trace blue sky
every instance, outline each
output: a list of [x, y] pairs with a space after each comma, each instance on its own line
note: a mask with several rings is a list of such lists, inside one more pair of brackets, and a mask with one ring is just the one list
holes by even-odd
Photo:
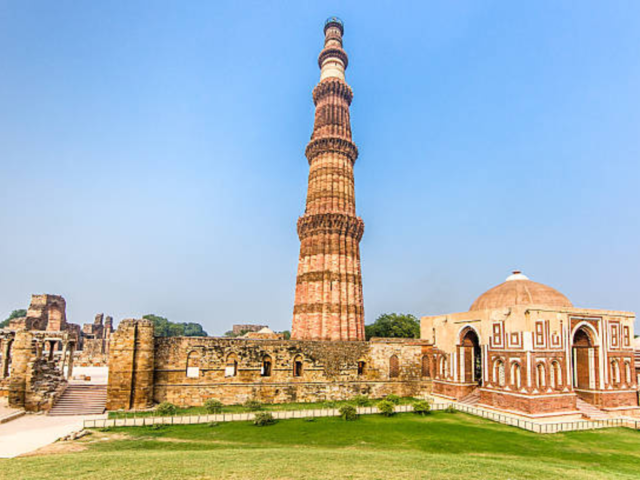
[[520, 267], [531, 279], [559, 288], [576, 306], [640, 311], [640, 93], [640, 3], [634, 1], [444, 2], [29, 1], [4, 1], [0, 3], [0, 317], [29, 304], [30, 293], [54, 293], [66, 296], [68, 320], [83, 324], [102, 311], [118, 320], [155, 312], [176, 321], [198, 321], [212, 334], [221, 334], [234, 323], [265, 322], [277, 330], [290, 328], [299, 244], [294, 224], [304, 208], [308, 167], [303, 153], [314, 123], [311, 91], [320, 77], [316, 59], [322, 45], [324, 18], [336, 14], [345, 21], [345, 47], [351, 59], [346, 78], [355, 91], [352, 113], [354, 138], [361, 152], [355, 169], [357, 209], [367, 225], [361, 247], [367, 324], [384, 311], [425, 315], [466, 310], [477, 296]]

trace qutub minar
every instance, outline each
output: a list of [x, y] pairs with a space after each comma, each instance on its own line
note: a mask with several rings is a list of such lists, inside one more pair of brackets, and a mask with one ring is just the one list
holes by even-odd
[[320, 81], [313, 91], [313, 100], [316, 107], [314, 129], [305, 153], [310, 166], [305, 214], [298, 219], [297, 229], [301, 243], [296, 288], [292, 330], [292, 338], [310, 340], [365, 340], [364, 314], [359, 246], [364, 230], [363, 220], [356, 216], [353, 167], [359, 152], [352, 139], [349, 108], [354, 94], [344, 78], [349, 59], [342, 46], [343, 22], [333, 16], [326, 21], [324, 29], [325, 37], [324, 47], [319, 56], [318, 63], [321, 70]]

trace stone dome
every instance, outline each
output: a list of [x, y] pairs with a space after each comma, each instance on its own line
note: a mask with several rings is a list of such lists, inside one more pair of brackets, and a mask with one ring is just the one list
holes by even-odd
[[520, 305], [541, 305], [553, 307], [574, 307], [566, 296], [551, 287], [532, 281], [526, 276], [519, 271], [515, 271], [508, 277], [505, 282], [492, 288], [477, 298], [470, 308], [471, 311], [509, 307]]

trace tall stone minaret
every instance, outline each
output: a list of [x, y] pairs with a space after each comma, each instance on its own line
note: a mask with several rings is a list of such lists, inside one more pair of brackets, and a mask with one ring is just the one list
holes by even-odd
[[352, 142], [349, 107], [354, 93], [344, 79], [349, 57], [342, 48], [343, 22], [335, 16], [324, 22], [325, 43], [318, 59], [320, 70], [320, 81], [313, 91], [313, 100], [316, 107], [314, 129], [305, 153], [310, 166], [305, 214], [298, 219], [297, 229], [301, 244], [298, 269], [292, 330], [292, 338], [315, 340], [364, 340], [364, 314], [359, 246], [364, 230], [363, 220], [356, 216], [353, 167], [358, 155], [357, 146]]

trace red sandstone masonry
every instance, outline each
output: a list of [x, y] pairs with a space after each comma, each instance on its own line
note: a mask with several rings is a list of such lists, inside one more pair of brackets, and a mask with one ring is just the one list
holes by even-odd
[[[301, 243], [296, 288], [292, 332], [292, 338], [300, 340], [364, 340], [364, 313], [359, 245], [364, 229], [364, 222], [356, 216], [353, 168], [358, 152], [352, 140], [349, 107], [354, 93], [343, 79], [335, 77], [323, 78], [313, 91], [313, 98], [316, 106], [314, 130], [306, 151], [310, 167], [307, 200], [305, 214], [298, 220], [298, 233]], [[336, 58], [346, 66], [347, 57], [342, 47], [342, 26], [336, 23], [325, 28], [325, 47], [319, 57], [320, 66], [328, 58]]]

